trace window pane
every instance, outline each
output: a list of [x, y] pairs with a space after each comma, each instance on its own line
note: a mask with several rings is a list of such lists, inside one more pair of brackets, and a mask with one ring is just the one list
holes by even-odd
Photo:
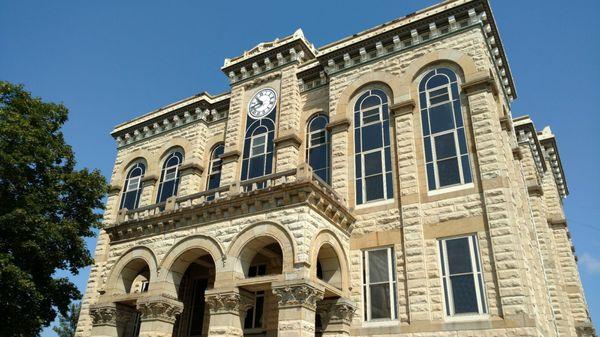
[[253, 178], [258, 177], [264, 175], [264, 164], [265, 156], [259, 156], [250, 159], [249, 178]]
[[462, 167], [464, 179], [465, 184], [466, 183], [470, 183], [472, 182], [472, 178], [469, 160], [469, 156], [468, 155], [464, 155], [461, 157], [462, 163]]
[[368, 252], [369, 272], [369, 279], [371, 284], [381, 282], [385, 282], [389, 280], [388, 259], [388, 249], [381, 249], [379, 250], [373, 250]]
[[362, 151], [366, 151], [382, 147], [383, 146], [382, 141], [382, 127], [380, 123], [376, 123], [362, 128]]
[[382, 166], [381, 153], [382, 152], [379, 151], [370, 153], [364, 155], [364, 159], [365, 163], [364, 162], [365, 170], [365, 176], [368, 176], [380, 173], [382, 173]]
[[393, 186], [392, 175], [391, 173], [387, 173], [386, 176], [386, 194], [387, 192], [386, 198], [389, 199], [393, 197]]
[[446, 240], [446, 246], [447, 256], [450, 273], [450, 275], [463, 273], [467, 273], [472, 272], [471, 260], [470, 257], [469, 241], [467, 237], [462, 238]]
[[435, 176], [433, 163], [429, 163], [428, 165], [427, 163], [427, 170], [428, 184], [429, 190], [434, 190], [436, 189]]
[[466, 275], [452, 276], [450, 277], [452, 288], [455, 314], [474, 313], [478, 313], [478, 307], [474, 281], [472, 273]]
[[464, 128], [461, 128], [457, 129], [457, 136], [459, 143], [460, 153], [463, 154], [467, 153], [466, 140], [464, 130]]
[[389, 294], [389, 283], [384, 283], [386, 284], [371, 285], [370, 288], [371, 299], [370, 303], [371, 307], [371, 319], [375, 319], [390, 318], [391, 314], [390, 301]]
[[309, 151], [309, 163], [313, 170], [318, 170], [323, 168], [326, 167], [327, 163], [327, 147], [323, 146], [320, 146], [315, 148], [311, 148]]
[[462, 117], [461, 113], [460, 102], [459, 100], [455, 100], [453, 103], [456, 122], [457, 127], [462, 127], [463, 125]]
[[460, 180], [458, 164], [457, 158], [453, 158], [451, 159], [443, 160], [437, 162], [438, 168], [439, 183], [440, 187], [457, 184], [459, 184]]
[[361, 109], [367, 109], [367, 108], [380, 105], [382, 103], [380, 98], [377, 96], [369, 96], [361, 102]]
[[262, 327], [262, 321], [264, 301], [264, 296], [257, 296], [256, 299], [256, 304], [255, 311], [256, 309], [254, 326], [256, 328]]
[[383, 175], [370, 176], [372, 177], [365, 178], [366, 188], [366, 201], [381, 199], [384, 197], [383, 190]]
[[363, 125], [366, 124], [372, 123], [380, 120], [380, 109], [381, 108], [378, 107], [364, 111], [363, 112], [363, 119], [362, 121]]
[[362, 179], [358, 178], [356, 181], [355, 187], [356, 191], [356, 202], [357, 204], [361, 204], [363, 203], [362, 188]]
[[422, 120], [422, 125], [424, 137], [425, 136], [429, 135], [429, 126], [427, 110], [423, 110], [421, 114]]
[[431, 141], [429, 136], [425, 137], [424, 136], [424, 140], [425, 158], [427, 163], [431, 162], [433, 160], [432, 153], [431, 145]]
[[454, 124], [451, 106], [450, 104], [443, 104], [429, 109], [430, 122], [431, 126], [431, 132], [434, 133], [450, 130], [454, 128]]
[[448, 83], [448, 79], [446, 76], [442, 75], [437, 75], [433, 77], [427, 82], [427, 89], [430, 89], [435, 88]]
[[436, 158], [439, 160], [447, 158], [456, 156], [456, 149], [454, 136], [453, 132], [439, 136], [435, 137], [435, 142]]

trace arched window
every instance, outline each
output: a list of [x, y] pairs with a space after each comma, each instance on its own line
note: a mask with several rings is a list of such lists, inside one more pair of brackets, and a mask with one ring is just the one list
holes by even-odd
[[[224, 144], [221, 143], [214, 147], [212, 152], [209, 166], [207, 186], [205, 190], [209, 190], [217, 188], [220, 186], [221, 173], [222, 165], [222, 161], [221, 157], [224, 152]], [[207, 200], [212, 200], [215, 198], [215, 194], [207, 195]]]
[[419, 89], [426, 167], [429, 191], [472, 182], [472, 177], [462, 114], [456, 74], [448, 68], [437, 68], [425, 74], [420, 83]]
[[157, 198], [157, 203], [163, 202], [167, 200], [168, 198], [177, 194], [180, 178], [179, 167], [183, 161], [183, 157], [182, 153], [178, 151], [174, 151], [167, 156], [164, 162], [162, 170], [161, 175]]
[[389, 119], [388, 100], [387, 95], [381, 90], [375, 89], [364, 92], [358, 99], [355, 105], [354, 117], [356, 191], [356, 204], [361, 204], [393, 198], [392, 164], [391, 164]]
[[120, 208], [126, 208], [130, 210], [138, 207], [140, 197], [142, 188], [141, 185], [141, 181], [144, 175], [145, 171], [145, 165], [142, 163], [137, 163], [132, 167], [131, 167], [127, 175], [124, 186]]
[[306, 155], [308, 164], [312, 167], [313, 171], [317, 175], [327, 183], [330, 184], [330, 133], [325, 129], [329, 121], [328, 116], [320, 114], [312, 118], [308, 124], [307, 131], [307, 138]]
[[[241, 180], [247, 180], [267, 175], [272, 173], [273, 165], [273, 158], [274, 144], [273, 144], [275, 125], [275, 108], [266, 116], [259, 119], [255, 119], [250, 116], [248, 116], [244, 145]], [[259, 188], [263, 187], [261, 184]]]

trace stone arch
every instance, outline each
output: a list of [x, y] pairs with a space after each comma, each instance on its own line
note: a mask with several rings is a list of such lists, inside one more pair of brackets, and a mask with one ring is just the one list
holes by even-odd
[[180, 283], [185, 272], [191, 263], [202, 256], [209, 255], [213, 262], [217, 273], [222, 270], [225, 257], [222, 247], [219, 242], [212, 238], [202, 235], [197, 235], [185, 238], [176, 243], [166, 254], [159, 266], [158, 279], [164, 292], [177, 297]]
[[325, 229], [319, 232], [313, 239], [310, 252], [311, 272], [312, 277], [317, 278], [317, 266], [320, 262], [323, 269], [324, 275], [323, 281], [329, 283], [345, 292], [349, 287], [349, 268], [348, 257], [342, 245], [341, 241], [333, 231]]
[[234, 273], [238, 275], [246, 275], [248, 271], [249, 265], [257, 251], [265, 245], [271, 242], [277, 243], [281, 249], [282, 257], [282, 273], [293, 271], [297, 247], [290, 233], [282, 226], [273, 222], [262, 222], [244, 228], [233, 240], [227, 254], [232, 264], [231, 268]]
[[157, 279], [157, 261], [155, 256], [151, 249], [143, 246], [139, 246], [130, 249], [126, 253], [122, 255], [112, 268], [107, 281], [107, 293], [111, 294], [130, 293], [132, 285], [137, 276], [141, 273], [144, 268], [148, 269], [150, 288], [153, 288], [153, 285]]
[[189, 157], [191, 158], [193, 151], [193, 147], [190, 141], [186, 138], [177, 136], [177, 137], [170, 138], [168, 142], [162, 146], [156, 153], [157, 155], [152, 159], [160, 163], [164, 160], [165, 156], [169, 154], [173, 150], [176, 148], [180, 148], [184, 155], [184, 161]]
[[[429, 67], [433, 65], [448, 63], [454, 66], [458, 70], [457, 74], [463, 81], [463, 83], [468, 82], [477, 74], [477, 66], [471, 57], [458, 50], [450, 49], [441, 49], [424, 55], [411, 62], [410, 66], [405, 71], [401, 79], [403, 86], [412, 86], [415, 80]], [[418, 94], [415, 90], [415, 95]]]
[[115, 171], [114, 175], [112, 179], [112, 185], [118, 186], [122, 189], [126, 177], [129, 170], [135, 163], [142, 162], [145, 166], [145, 175], [151, 174], [152, 170], [156, 170], [157, 164], [153, 163], [147, 159], [146, 153], [144, 153], [140, 150], [136, 150], [124, 158], [121, 162], [122, 163]]
[[378, 84], [387, 88], [390, 94], [390, 105], [400, 102], [410, 97], [410, 87], [403, 86], [399, 76], [387, 72], [379, 71], [375, 71], [364, 74], [349, 84], [342, 92], [338, 99], [338, 100], [332, 122], [341, 120], [345, 118], [350, 121], [354, 121], [352, 114], [354, 109], [349, 109], [348, 105], [360, 90], [366, 86]]

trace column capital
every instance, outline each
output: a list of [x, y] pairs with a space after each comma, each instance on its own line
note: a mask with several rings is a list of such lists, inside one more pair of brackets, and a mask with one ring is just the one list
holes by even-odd
[[220, 289], [213, 289], [205, 291], [205, 300], [209, 307], [211, 314], [215, 314], [230, 313], [238, 315], [246, 311], [254, 305], [253, 295], [251, 293], [234, 288], [226, 290]]
[[138, 299], [137, 304], [137, 310], [140, 312], [142, 321], [161, 321], [169, 323], [174, 323], [177, 317], [183, 311], [183, 304], [177, 300], [161, 296], [150, 296]]
[[294, 280], [290, 281], [286, 281], [272, 285], [273, 291], [278, 300], [278, 304], [280, 308], [289, 307], [305, 307], [312, 310], [316, 310], [317, 301], [321, 300], [324, 295], [324, 288], [318, 286], [314, 283], [308, 280]]
[[402, 101], [390, 106], [390, 111], [392, 112], [392, 116], [396, 117], [408, 114], [413, 114], [415, 106], [415, 101], [412, 99], [409, 99]]
[[350, 325], [352, 321], [354, 313], [357, 309], [356, 305], [351, 301], [347, 299], [343, 298], [337, 299], [330, 299], [319, 301], [317, 311], [321, 316], [325, 324], [337, 324], [341, 323], [346, 325]]
[[90, 314], [92, 321], [93, 326], [108, 325], [112, 326], [116, 326], [117, 318], [117, 308], [116, 303], [100, 303], [94, 304], [90, 306]]

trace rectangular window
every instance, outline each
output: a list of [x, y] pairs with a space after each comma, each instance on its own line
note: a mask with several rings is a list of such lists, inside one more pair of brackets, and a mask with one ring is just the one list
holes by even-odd
[[[255, 302], [253, 307], [247, 310], [246, 315], [244, 322], [244, 329], [258, 329], [263, 327], [263, 314], [265, 295], [265, 291], [256, 291], [255, 294]], [[267, 268], [266, 264], [259, 264], [257, 265], [253, 265], [249, 267], [248, 277], [252, 277], [265, 276], [266, 274]]]
[[461, 317], [487, 314], [486, 298], [485, 293], [477, 240], [475, 235], [470, 236], [444, 239], [439, 240], [440, 263], [445, 303], [445, 309], [447, 317]]
[[394, 252], [391, 247], [368, 250], [363, 252], [363, 276], [364, 310], [364, 319], [367, 321], [372, 321], [393, 320], [397, 318], [396, 295], [396, 286], [395, 263]]

